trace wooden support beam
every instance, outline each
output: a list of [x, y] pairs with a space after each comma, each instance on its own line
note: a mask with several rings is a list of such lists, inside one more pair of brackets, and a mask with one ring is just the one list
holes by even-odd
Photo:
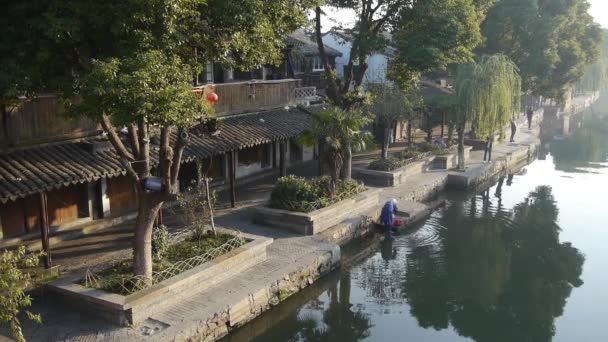
[[277, 159], [276, 155], [277, 151], [276, 146], [276, 142], [272, 142], [272, 166], [273, 168], [277, 168]]
[[41, 226], [40, 224], [41, 236], [42, 248], [45, 253], [44, 259], [44, 267], [47, 269], [52, 267], [52, 263], [51, 254], [49, 243], [49, 228], [48, 215], [47, 200], [47, 196], [45, 192], [40, 192], [41, 216]]
[[236, 151], [231, 151], [230, 154], [230, 191], [231, 207], [235, 209], [236, 203], [236, 188], [235, 190], [236, 182]]
[[287, 175], [287, 171], [286, 154], [286, 143], [284, 140], [280, 142], [280, 173], [281, 177], [283, 177]]

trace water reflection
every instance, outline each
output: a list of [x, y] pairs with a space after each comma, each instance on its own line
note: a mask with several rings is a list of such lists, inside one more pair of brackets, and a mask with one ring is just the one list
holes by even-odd
[[408, 257], [406, 277], [403, 285], [404, 293], [411, 308], [411, 314], [417, 318], [419, 325], [426, 328], [445, 329], [450, 325], [461, 335], [469, 337], [477, 341], [550, 341], [555, 332], [554, 319], [562, 314], [563, 308], [572, 288], [582, 285], [581, 275], [584, 256], [569, 243], [559, 243], [560, 228], [557, 224], [558, 211], [550, 187], [545, 186], [539, 187], [511, 210], [501, 209], [500, 196], [502, 179], [495, 188], [494, 199], [487, 191], [466, 201], [453, 201], [441, 214], [434, 217], [443, 228], [440, 233], [440, 240], [444, 248], [439, 251], [433, 251], [427, 247], [413, 248]]
[[[395, 240], [364, 242], [343, 254], [345, 264], [339, 272], [330, 275], [234, 333], [227, 341], [392, 341], [401, 340], [424, 341], [530, 341], [573, 340], [573, 336], [585, 336], [580, 340], [601, 340], [605, 307], [605, 266], [601, 264], [606, 256], [602, 241], [607, 237], [602, 223], [605, 206], [597, 190], [606, 182], [608, 163], [608, 118], [591, 117], [574, 118], [574, 122], [583, 122], [580, 128], [556, 141], [545, 141], [546, 161], [537, 161], [520, 172], [499, 177], [492, 186], [478, 193], [449, 195], [447, 204], [411, 233], [395, 236]], [[574, 245], [561, 241], [560, 219], [568, 230], [564, 233], [590, 256], [585, 268], [587, 284], [570, 297], [574, 289], [583, 285], [582, 274], [585, 257]], [[564, 315], [564, 308], [569, 297], [568, 314]], [[535, 185], [550, 183], [554, 188]], [[556, 323], [560, 328], [556, 335]]]
[[607, 168], [608, 154], [608, 117], [600, 117], [587, 113], [585, 117], [579, 122], [580, 128], [576, 130], [573, 134], [561, 140], [551, 142], [549, 151], [553, 156], [556, 169], [567, 172], [577, 172], [575, 173], [588, 172], [593, 173], [600, 169]]

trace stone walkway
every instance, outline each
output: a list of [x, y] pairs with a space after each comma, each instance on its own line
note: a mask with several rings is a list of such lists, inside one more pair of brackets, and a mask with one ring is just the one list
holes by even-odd
[[[324, 274], [339, 263], [340, 246], [327, 240], [331, 234], [321, 234], [317, 236], [298, 236], [276, 229], [264, 227], [251, 223], [251, 206], [267, 198], [269, 190], [265, 189], [252, 198], [251, 205], [238, 208], [221, 210], [218, 214], [217, 223], [223, 227], [274, 238], [274, 242], [269, 246], [267, 260], [235, 277], [220, 283], [201, 293], [193, 292], [188, 301], [178, 303], [161, 313], [153, 316], [141, 324], [130, 327], [117, 327], [77, 313], [51, 295], [37, 296], [31, 311], [40, 313], [45, 321], [41, 326], [24, 321], [24, 329], [28, 341], [160, 341], [183, 340], [188, 336], [200, 335], [204, 331], [212, 331], [209, 340], [226, 333], [227, 325], [234, 326], [246, 322], [284, 298], [276, 298], [277, 287], [292, 292], [313, 282], [319, 274]], [[436, 191], [443, 189], [447, 181], [449, 171], [424, 173], [410, 178], [405, 184], [384, 190], [381, 196], [383, 201], [394, 197], [404, 203], [408, 201], [419, 201]], [[534, 132], [520, 128], [516, 138], [519, 144], [495, 144], [493, 158], [497, 161], [522, 148], [521, 144], [534, 142], [536, 138]], [[89, 243], [105, 244], [104, 239], [108, 239], [107, 247], [121, 249], [113, 252], [115, 257], [126, 257], [130, 251], [128, 245], [121, 246], [117, 241], [112, 242], [109, 236], [124, 235], [124, 241], [128, 241], [129, 234], [123, 226], [105, 236], [101, 234], [90, 240], [81, 240], [80, 248]], [[483, 152], [473, 152], [467, 165], [470, 170], [485, 170], [493, 164], [481, 164]], [[86, 262], [99, 261], [103, 250], [97, 249]], [[70, 247], [69, 243], [62, 246], [64, 255], [70, 255]], [[82, 263], [80, 269], [75, 264], [72, 270], [82, 269]], [[245, 186], [239, 191], [250, 191]], [[8, 334], [5, 327], [0, 333]], [[301, 276], [309, 273], [310, 277]]]

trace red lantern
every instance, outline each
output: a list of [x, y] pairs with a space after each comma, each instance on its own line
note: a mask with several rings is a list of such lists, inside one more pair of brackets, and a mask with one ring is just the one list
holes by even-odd
[[212, 91], [207, 94], [207, 100], [212, 103], [214, 103], [218, 101], [219, 99], [218, 95], [214, 92]]

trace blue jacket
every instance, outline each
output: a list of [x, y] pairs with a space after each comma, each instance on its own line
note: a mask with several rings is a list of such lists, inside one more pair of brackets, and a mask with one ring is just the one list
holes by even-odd
[[395, 215], [398, 210], [397, 205], [391, 201], [387, 201], [389, 202], [386, 202], [382, 210], [381, 215], [381, 223], [387, 226], [388, 226], [392, 227], [393, 223], [393, 219], [394, 213]]

